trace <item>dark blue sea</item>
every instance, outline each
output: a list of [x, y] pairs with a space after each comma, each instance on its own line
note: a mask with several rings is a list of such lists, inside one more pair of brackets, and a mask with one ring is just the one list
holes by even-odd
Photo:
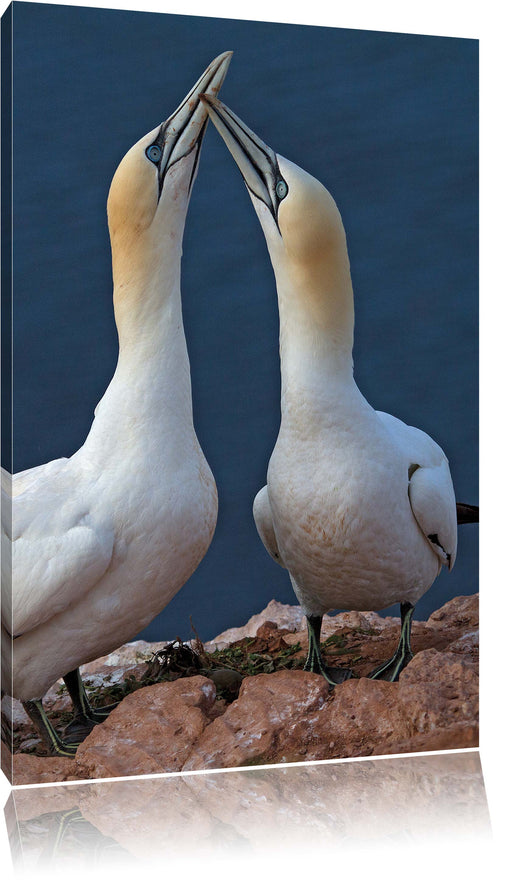
[[[14, 467], [16, 471], [74, 452], [83, 442], [98, 402], [114, 371], [117, 353], [105, 203], [111, 178], [120, 158], [137, 139], [168, 117], [210, 61], [223, 50], [235, 50], [221, 97], [273, 148], [317, 176], [335, 196], [345, 222], [353, 277], [356, 315], [355, 376], [364, 395], [375, 406], [427, 431], [442, 445], [450, 460], [458, 500], [478, 502], [477, 381], [478, 43], [473, 40], [20, 3], [14, 3]], [[265, 482], [266, 467], [279, 427], [278, 315], [273, 276], [261, 230], [235, 164], [212, 126], [206, 133], [199, 173], [192, 197], [184, 242], [182, 298], [191, 365], [196, 431], [217, 480], [220, 506], [218, 525], [209, 553], [182, 591], [140, 636], [150, 640], [191, 636], [190, 617], [203, 640], [243, 622], [273, 599], [296, 604], [286, 572], [274, 564], [263, 549], [252, 521], [252, 498]], [[418, 604], [420, 619], [454, 596], [478, 591], [478, 526], [460, 527], [457, 564], [451, 574], [444, 573]]]

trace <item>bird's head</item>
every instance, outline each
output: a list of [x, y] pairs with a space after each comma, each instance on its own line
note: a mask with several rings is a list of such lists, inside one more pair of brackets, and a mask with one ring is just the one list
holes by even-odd
[[121, 252], [125, 263], [130, 253], [136, 260], [140, 253], [140, 247], [146, 250], [158, 249], [160, 242], [166, 249], [173, 238], [180, 249], [190, 194], [197, 170], [203, 137], [208, 119], [206, 108], [198, 98], [202, 92], [215, 97], [225, 77], [232, 53], [226, 51], [212, 62], [174, 113], [160, 125], [140, 139], [124, 156], [116, 171], [111, 184], [107, 206], [108, 219], [113, 251]]
[[241, 172], [265, 236], [278, 284], [288, 282], [307, 287], [312, 294], [336, 288], [349, 271], [345, 232], [339, 211], [332, 196], [317, 179], [289, 160], [275, 153], [228, 108], [214, 96], [204, 95], [200, 98], [206, 106], [213, 122], [227, 145]]

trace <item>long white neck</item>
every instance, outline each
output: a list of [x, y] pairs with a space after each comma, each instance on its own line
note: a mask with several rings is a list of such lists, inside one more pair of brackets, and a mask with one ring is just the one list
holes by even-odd
[[188, 399], [190, 399], [190, 372], [183, 326], [180, 283], [181, 279], [181, 257], [182, 233], [161, 237], [154, 241], [143, 239], [128, 249], [122, 249], [120, 256], [113, 242], [114, 311], [119, 339], [119, 359], [116, 374], [150, 377], [154, 383], [163, 384], [168, 391], [175, 390], [173, 380], [187, 378]]
[[345, 391], [348, 395], [354, 386], [352, 354], [354, 322], [353, 294], [348, 259], [345, 252], [327, 266], [322, 264], [311, 267], [274, 264], [280, 317], [280, 350], [282, 383], [281, 404], [283, 420], [289, 419], [306, 409], [312, 416], [316, 414], [324, 416], [331, 400], [333, 406], [337, 407]]
[[95, 413], [96, 417], [86, 444], [94, 445], [99, 451], [104, 449], [108, 438], [107, 450], [128, 444], [132, 446], [157, 445], [163, 441], [171, 447], [178, 444], [182, 447], [196, 444], [193, 424], [190, 370], [182, 317], [180, 284], [181, 235], [150, 243], [142, 238], [127, 248], [119, 248], [113, 239], [114, 310], [119, 339], [119, 356], [115, 374]]

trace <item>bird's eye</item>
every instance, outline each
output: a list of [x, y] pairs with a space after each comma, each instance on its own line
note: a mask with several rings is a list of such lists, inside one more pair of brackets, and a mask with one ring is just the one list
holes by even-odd
[[146, 155], [152, 162], [156, 163], [160, 160], [162, 153], [161, 147], [157, 144], [153, 144], [146, 149]]
[[288, 191], [288, 186], [284, 180], [279, 180], [276, 186], [276, 193], [279, 199], [283, 199], [287, 195]]

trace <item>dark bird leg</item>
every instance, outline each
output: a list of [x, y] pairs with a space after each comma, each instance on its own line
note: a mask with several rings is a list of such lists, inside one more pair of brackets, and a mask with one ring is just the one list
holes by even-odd
[[115, 704], [95, 709], [91, 707], [78, 667], [64, 676], [63, 680], [66, 686], [73, 704], [75, 712], [75, 716], [66, 729], [65, 733], [79, 740], [83, 740], [97, 723], [103, 722], [116, 705]]
[[79, 744], [78, 742], [66, 742], [61, 739], [50, 722], [43, 708], [42, 700], [29, 700], [22, 703], [25, 710], [31, 719], [43, 741], [53, 756], [74, 757]]
[[322, 675], [331, 688], [351, 677], [352, 672], [347, 669], [326, 668], [323, 664], [320, 646], [320, 636], [323, 616], [307, 616], [308, 634], [308, 653], [303, 670]]
[[397, 649], [392, 658], [372, 671], [367, 677], [371, 679], [380, 679], [392, 682], [397, 681], [401, 672], [412, 659], [413, 655], [410, 644], [411, 622], [415, 607], [407, 601], [400, 604], [401, 622], [401, 633]]

